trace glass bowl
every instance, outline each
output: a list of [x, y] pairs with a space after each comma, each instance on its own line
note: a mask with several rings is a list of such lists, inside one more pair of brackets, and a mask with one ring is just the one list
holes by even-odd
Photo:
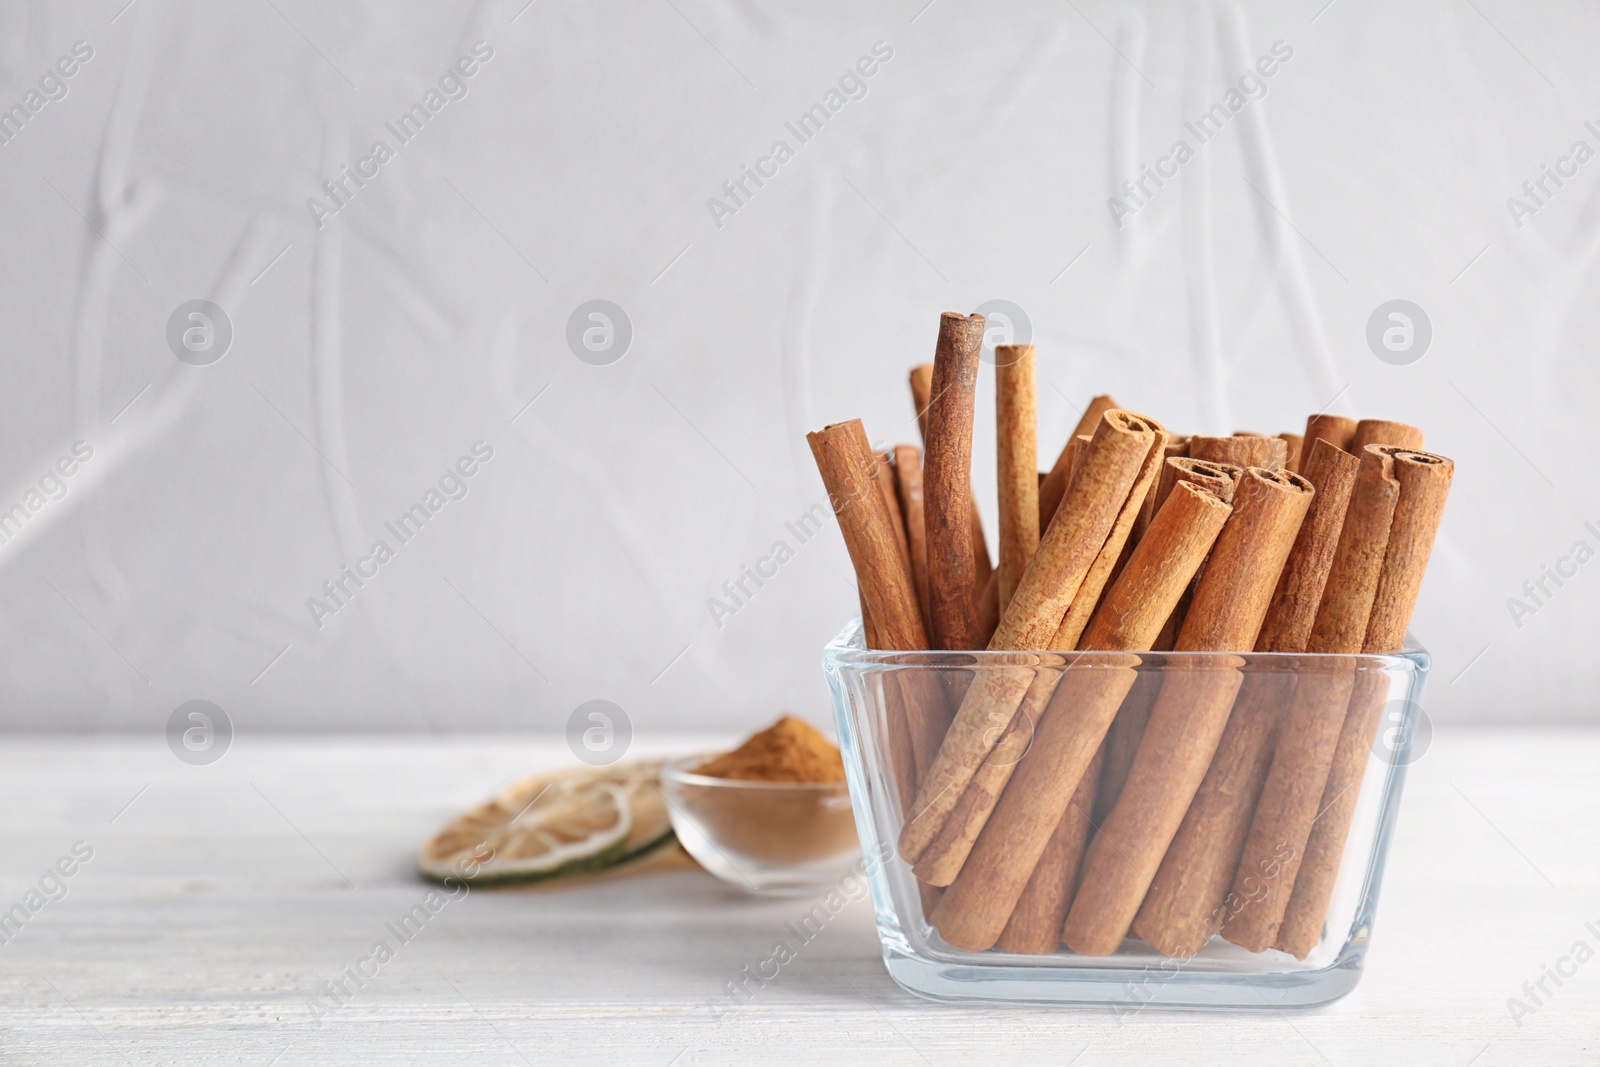
[[726, 882], [752, 893], [771, 895], [800, 895], [836, 884], [858, 861], [860, 851], [848, 783], [783, 783], [712, 777], [693, 771], [715, 757], [708, 754], [670, 760], [661, 770], [661, 784], [675, 832], [682, 845], [703, 867]]
[[[1349, 992], [1359, 980], [1372, 929], [1387, 849], [1393, 830], [1429, 659], [1418, 647], [1396, 655], [1325, 655], [1269, 653], [890, 652], [865, 649], [858, 618], [824, 649], [823, 664], [834, 697], [840, 741], [863, 853], [885, 858], [869, 871], [877, 925], [887, 969], [901, 987], [934, 1000], [1099, 1006], [1121, 1016], [1145, 1007], [1278, 1009], [1323, 1004]], [[915, 878], [896, 847], [916, 790], [916, 760], [907, 723], [933, 703], [946, 722], [963, 694], [985, 671], [1053, 675], [1076, 669], [1130, 672], [1138, 678], [1118, 712], [1122, 716], [1142, 690], [1148, 695], [1185, 673], [1238, 671], [1245, 685], [1289, 684], [1306, 686], [1308, 677], [1355, 676], [1370, 708], [1371, 737], [1369, 750], [1352, 746], [1359, 777], [1340, 792], [1357, 796], [1319, 940], [1303, 959], [1275, 949], [1253, 953], [1214, 934], [1194, 956], [1168, 957], [1130, 934], [1109, 956], [1083, 956], [1060, 944], [1047, 954], [962, 950], [945, 941], [928, 921], [938, 896]], [[1004, 760], [1022, 765], [1034, 736], [1030, 729]], [[1096, 835], [1103, 808], [1090, 817], [1088, 835]], [[1074, 713], [1051, 705], [1050, 715]]]

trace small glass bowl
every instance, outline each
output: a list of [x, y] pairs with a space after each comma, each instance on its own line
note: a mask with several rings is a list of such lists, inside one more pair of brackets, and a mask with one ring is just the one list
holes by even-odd
[[836, 884], [861, 854], [847, 783], [781, 783], [714, 777], [694, 772], [715, 756], [697, 755], [669, 761], [661, 768], [661, 786], [668, 805], [671, 821], [680, 843], [703, 867], [726, 882], [753, 893], [771, 895], [800, 895]]
[[[1321, 1005], [1348, 993], [1359, 981], [1370, 942], [1385, 861], [1396, 818], [1430, 657], [1414, 644], [1396, 655], [1250, 653], [902, 652], [868, 650], [857, 618], [824, 649], [823, 663], [834, 697], [842, 753], [854, 800], [863, 853], [884, 858], [869, 874], [886, 969], [900, 986], [929, 999], [1107, 1007], [1117, 1019], [1145, 1007], [1276, 1009]], [[984, 672], [1026, 670], [1057, 675], [1069, 668], [1134, 672], [1155, 685], [1187, 672], [1232, 669], [1245, 676], [1289, 673], [1298, 678], [1348, 672], [1371, 678], [1387, 726], [1374, 737], [1320, 941], [1303, 961], [1276, 949], [1253, 954], [1216, 936], [1195, 956], [1176, 960], [1131, 936], [1110, 956], [1081, 956], [1063, 946], [1045, 955], [965, 951], [944, 942], [925, 915], [922, 888], [895, 847], [906, 820], [906, 798], [915, 794], [905, 769], [914, 762], [904, 730], [908, 694], [961, 694]], [[1125, 662], [1095, 663], [1108, 655]], [[932, 678], [937, 686], [915, 684]]]

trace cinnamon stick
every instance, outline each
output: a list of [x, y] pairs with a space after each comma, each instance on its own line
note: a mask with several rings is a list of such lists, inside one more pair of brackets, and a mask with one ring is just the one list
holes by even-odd
[[928, 411], [933, 394], [932, 387], [934, 368], [932, 363], [914, 365], [909, 372], [909, 382], [919, 429], [919, 434], [925, 449], [928, 435]]
[[[988, 549], [982, 520], [975, 492], [971, 504], [971, 516], [969, 529], [974, 566], [974, 574], [975, 588], [980, 591], [986, 583], [994, 569]], [[984, 647], [981, 639], [974, 647]]]
[[[1242, 681], [1237, 660], [1219, 656], [1215, 666], [1187, 667], [1167, 675], [1119, 800], [1089, 846], [1081, 888], [1063, 926], [1063, 941], [1083, 955], [1104, 955], [1115, 951], [1127, 934], [1158, 866], [1209, 766]], [[1176, 644], [1177, 651], [1249, 650], [1254, 644], [1274, 589], [1315, 490], [1299, 475], [1257, 467], [1247, 470], [1235, 494], [1234, 512], [1217, 541]]]
[[[1270, 767], [1232, 883], [1234, 894], [1252, 903], [1225, 918], [1221, 936], [1252, 951], [1263, 951], [1275, 940], [1314, 821], [1355, 682], [1354, 666], [1348, 662], [1304, 663], [1285, 714]], [[1360, 652], [1377, 590], [1400, 488], [1391, 456], [1374, 445], [1363, 452], [1331, 567], [1306, 647], [1309, 653], [1349, 654]]]
[[[1068, 649], [1076, 647], [1112, 572], [1152, 486], [1165, 453], [1166, 431], [1153, 419], [1139, 416], [1155, 433], [1139, 473], [1115, 521], [1051, 641], [1050, 648]], [[956, 876], [1012, 774], [1017, 761], [989, 759], [976, 774], [933, 844], [925, 852], [915, 868], [918, 877], [935, 885], [947, 885]], [[1006, 737], [1026, 731], [1029, 736], [1058, 679], [1053, 672], [1038, 672], [1013, 717]], [[1091, 438], [1082, 437], [1074, 454], [1072, 478], [1077, 476], [1091, 447]]]
[[[855, 568], [867, 647], [900, 651], [926, 649], [927, 640], [915, 599], [905, 547], [895, 528], [894, 490], [888, 486], [882, 457], [872, 453], [859, 419], [807, 434]], [[892, 672], [885, 685], [890, 733], [888, 746], [902, 806], [924, 776], [949, 722], [949, 708], [937, 679], [923, 672]]]
[[894, 449], [895, 461], [894, 465], [896, 494], [905, 530], [912, 571], [913, 583], [925, 628], [931, 632], [931, 618], [929, 611], [927, 576], [927, 548], [924, 505], [924, 491], [920, 450], [912, 445], [897, 445]]
[[1080, 434], [1075, 437], [1068, 453], [1068, 484], [1077, 475], [1084, 453], [1084, 449], [1090, 444], [1092, 434]]
[[1316, 414], [1308, 417], [1302, 443], [1303, 454], [1309, 456], [1310, 450], [1317, 440], [1326, 440], [1335, 447], [1359, 457], [1359, 451], [1351, 447], [1357, 425], [1356, 420], [1342, 416], [1323, 414]]
[[997, 607], [1007, 604], [1040, 540], [1037, 469], [1035, 351], [1032, 345], [996, 345], [997, 438], [1000, 554]]
[[1363, 419], [1357, 425], [1350, 446], [1347, 450], [1357, 455], [1368, 445], [1373, 444], [1394, 446], [1411, 450], [1421, 450], [1424, 445], [1424, 434], [1419, 428], [1406, 424], [1387, 420]]
[[[1168, 437], [1164, 428], [1150, 418], [1141, 416], [1146, 424], [1154, 430], [1154, 437], [1136, 479], [1110, 532], [1081, 584], [1048, 647], [1056, 649], [1074, 649], [1099, 603], [1147, 500], [1155, 486], [1165, 454], [1164, 450]], [[1088, 449], [1080, 445], [1078, 456], [1086, 455]]]
[[987, 647], [998, 625], [1000, 615], [999, 594], [999, 572], [997, 568], [990, 573], [989, 579], [985, 583], [979, 598], [979, 632], [982, 646]]
[[[1074, 649], [1100, 599], [1144, 502], [1155, 483], [1168, 435], [1154, 420], [1139, 416], [1155, 433], [1138, 475], [1112, 527], [1047, 647], [1066, 650]], [[948, 885], [958, 872], [1015, 768], [1015, 760], [996, 761], [992, 758], [977, 772], [933, 844], [924, 852], [914, 869], [918, 876], [935, 885]], [[1030, 738], [1037, 719], [1058, 680], [1054, 672], [1039, 671], [1008, 728], [1008, 737], [1025, 731]], [[1092, 439], [1081, 438], [1071, 464], [1080, 468], [1090, 451]], [[1082, 473], [1075, 468], [1073, 478]]]
[[[901, 689], [894, 678], [886, 679], [886, 700], [892, 705], [886, 714], [887, 750], [895, 792], [901, 811], [908, 810], [920, 781], [920, 774], [917, 766], [910, 719], [905, 713], [901, 699]], [[858, 588], [858, 597], [863, 624], [863, 638], [868, 649], [881, 647], [876, 625]]]
[[[1136, 522], [1132, 538], [1134, 544], [1142, 538], [1160, 505], [1170, 491], [1173, 479], [1169, 478], [1165, 462], [1163, 462], [1156, 484], [1151, 493], [1147, 495], [1144, 508]], [[1175, 437], [1169, 434], [1164, 450], [1164, 460], [1187, 457], [1190, 437]]]
[[894, 534], [895, 542], [906, 578], [915, 590], [914, 569], [909, 548], [907, 531], [899, 503], [894, 469], [892, 463], [893, 451], [879, 452], [875, 455], [877, 469], [875, 483], [884, 501]]
[[1226, 502], [1231, 502], [1239, 479], [1244, 469], [1231, 464], [1214, 462], [1187, 457], [1171, 456], [1164, 462], [1157, 494], [1156, 507], [1161, 505], [1177, 483], [1185, 481], [1200, 484], [1210, 489]]
[[1162, 672], [1148, 670], [1141, 672], [1113, 718], [1102, 746], [1103, 760], [1093, 816], [1095, 824], [1099, 825], [1111, 811], [1120, 795], [1161, 687]]
[[[1295, 687], [1291, 666], [1276, 670], [1263, 668], [1246, 676], [1210, 766], [1150, 886], [1132, 928], [1137, 935], [1168, 956], [1183, 958], [1197, 953], [1222, 924], [1228, 893], [1267, 774], [1283, 711]], [[1315, 445], [1304, 475], [1316, 491], [1282, 572], [1255, 647], [1260, 652], [1304, 652], [1350, 495], [1358, 461], [1321, 439]]]
[[959, 873], [978, 835], [1012, 776], [1019, 761], [1029, 750], [1036, 729], [1059, 679], [1059, 672], [1040, 667], [1021, 700], [1020, 704], [1000, 738], [971, 779], [937, 835], [913, 866], [913, 874], [923, 882], [941, 887], [949, 885]]
[[[949, 722], [949, 706], [938, 680], [920, 672], [892, 672], [893, 676], [884, 680], [885, 697], [892, 719], [903, 719], [905, 740], [909, 741], [913, 770], [912, 785], [919, 785], [931, 762]], [[902, 566], [915, 589], [915, 567], [910, 554], [908, 530], [904, 523], [895, 486], [896, 474], [889, 461], [890, 452], [877, 454], [876, 482], [890, 516]], [[910, 799], [902, 796], [903, 805]]]
[[[988, 644], [991, 651], [1046, 648], [1115, 523], [1156, 436], [1156, 431], [1132, 413], [1115, 410], [1105, 412], [1064, 499], [1060, 521], [1051, 523]], [[917, 799], [914, 816], [901, 830], [900, 853], [914, 864], [938, 834], [975, 773], [1010, 722], [1037, 672], [1025, 666], [981, 671], [966, 694]]]
[[1105, 412], [1119, 407], [1110, 395], [1101, 395], [1093, 397], [1068, 439], [1060, 454], [1041, 484], [1039, 490], [1040, 526], [1042, 531], [1048, 528], [1064, 496], [1069, 478], [1070, 451], [1076, 438], [1081, 435], [1092, 434]]
[[925, 521], [928, 544], [930, 609], [933, 646], [940, 649], [967, 649], [979, 646], [978, 588], [972, 534], [972, 495], [970, 469], [976, 382], [984, 328], [983, 317], [946, 312], [941, 315], [930, 400], [926, 410]]
[[807, 435], [857, 575], [859, 590], [875, 629], [879, 647], [892, 650], [926, 649], [927, 643], [909, 573], [899, 545], [884, 493], [877, 487], [878, 464], [859, 420], [850, 420]]
[[[1105, 744], [1105, 756], [1095, 808], [1097, 824], [1109, 813], [1120, 794], [1161, 685], [1161, 673], [1151, 671], [1142, 673], [1113, 720]], [[1224, 502], [1231, 504], [1242, 470], [1235, 466], [1179, 456], [1169, 456], [1163, 466], [1162, 477], [1157, 496], [1160, 505], [1179, 482], [1190, 482], [1208, 489]], [[1176, 638], [1189, 595], [1186, 590], [1163, 629], [1163, 635], [1170, 629], [1170, 636], [1164, 642], [1159, 636], [1154, 647], [1170, 649]]]
[[1361, 649], [1376, 594], [1400, 487], [1395, 477], [1392, 454], [1377, 445], [1361, 450], [1354, 487], [1306, 650], [1315, 653], [1356, 653]]
[[1188, 454], [1191, 458], [1227, 464], [1243, 468], [1258, 467], [1273, 469], [1274, 459], [1280, 460], [1287, 449], [1283, 442], [1259, 435], [1247, 434], [1227, 437], [1217, 437], [1197, 435], [1190, 438]]
[[[994, 946], [1103, 739], [1111, 718], [1136, 678], [1137, 657], [1112, 653], [1082, 654], [1063, 674], [1035, 731], [1032, 744], [931, 920], [946, 942], [966, 950], [981, 950]], [[1145, 649], [1215, 540], [1231, 509], [1204, 488], [1186, 483], [1173, 491], [1094, 616], [1080, 643], [1085, 649]]]
[[1294, 690], [1293, 666], [1283, 665], [1275, 669], [1264, 667], [1246, 675], [1208, 770], [1160, 864], [1132, 925], [1132, 931], [1168, 957], [1187, 958], [1197, 953], [1220, 927], [1231, 903], [1228, 893], [1261, 788], [1266, 776], [1285, 701]]
[[[934, 363], [916, 365], [910, 370], [909, 380], [924, 450], [927, 446], [927, 412], [934, 394], [932, 387]], [[973, 550], [975, 581], [980, 588], [987, 579], [992, 569], [976, 493], [973, 493], [971, 515], [971, 534]]]
[[1058, 511], [1007, 606], [991, 647], [1005, 649], [1048, 648], [1063, 618], [1123, 512], [1138, 479], [1144, 473], [1152, 447], [1164, 433], [1157, 424], [1133, 413], [1115, 409], [1105, 412], [1088, 443], [1080, 447], [1075, 461], [1078, 468]]
[[[1304, 960], [1319, 940], [1359, 794], [1359, 789], [1388, 689], [1375, 678], [1371, 693], [1358, 693], [1345, 720], [1320, 803], [1320, 814], [1311, 830], [1275, 946]], [[1433, 454], [1395, 448], [1383, 448], [1391, 455], [1401, 491], [1391, 525], [1382, 569], [1362, 649], [1363, 653], [1392, 653], [1401, 651], [1453, 476], [1453, 462]]]
[[[1195, 459], [1185, 457], [1182, 464], [1169, 465], [1162, 475], [1169, 486], [1183, 479], [1211, 486], [1224, 500], [1231, 503], [1238, 479], [1242, 476], [1244, 468], [1229, 463]], [[1185, 592], [1164, 625], [1160, 634], [1152, 647], [1156, 650], [1167, 651], [1173, 648], [1184, 620], [1189, 610], [1193, 591], [1204, 571], [1203, 563], [1202, 568], [1189, 590]], [[1235, 451], [1231, 448], [1210, 450], [1222, 452]], [[1120, 776], [1115, 780], [1120, 785]]]
[[1316, 492], [1275, 591], [1255, 647], [1261, 652], [1301, 652], [1307, 649], [1311, 631], [1331, 567], [1360, 463], [1358, 459], [1323, 439], [1314, 443], [1305, 461], [1303, 475], [1313, 486]]
[[1184, 482], [1175, 487], [1153, 522], [1145, 540], [1136, 548], [1119, 578], [1098, 608], [1078, 644], [1084, 650], [1146, 650], [1164, 616], [1163, 607], [1173, 602], [1218, 540], [1234, 507], [1199, 482]]
[[1453, 477], [1454, 463], [1445, 457], [1405, 447], [1381, 446], [1378, 450], [1391, 455], [1401, 492], [1390, 531], [1383, 565], [1362, 649], [1364, 653], [1388, 654], [1402, 651]]
[[1303, 453], [1304, 440], [1301, 434], [1286, 432], [1276, 435], [1286, 442], [1288, 454], [1283, 468], [1298, 473], [1302, 473], [1301, 464]]
[[1268, 435], [1250, 431], [1236, 431], [1233, 437], [1247, 437], [1260, 438], [1269, 442], [1270, 451], [1268, 461], [1257, 465], [1273, 469], [1288, 469], [1290, 442], [1282, 435]]
[[1001, 951], [1023, 954], [1045, 954], [1056, 950], [1061, 944], [1060, 929], [1077, 884], [1079, 870], [1091, 828], [1091, 816], [1104, 754], [1103, 744], [1081, 778], [1067, 809], [1057, 825], [997, 943]]

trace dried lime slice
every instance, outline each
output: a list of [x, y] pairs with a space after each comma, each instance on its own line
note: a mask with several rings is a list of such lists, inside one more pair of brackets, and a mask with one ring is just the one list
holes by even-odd
[[456, 880], [473, 885], [526, 883], [608, 868], [655, 853], [674, 840], [663, 796], [658, 787], [659, 762], [594, 769], [584, 768], [522, 779], [489, 801], [452, 820], [421, 849], [418, 868], [428, 878]]

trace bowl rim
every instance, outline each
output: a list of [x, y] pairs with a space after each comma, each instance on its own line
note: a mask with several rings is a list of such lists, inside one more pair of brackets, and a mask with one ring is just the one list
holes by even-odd
[[762, 791], [790, 791], [817, 794], [831, 792], [848, 792], [848, 783], [845, 779], [829, 782], [782, 782], [727, 778], [700, 774], [683, 769], [684, 765], [697, 765], [723, 754], [719, 752], [690, 754], [665, 760], [659, 772], [664, 784], [669, 778], [674, 782], [703, 787], [716, 787]]
[[[823, 648], [824, 668], [845, 665], [864, 668], [897, 669], [1000, 667], [1075, 667], [1079, 669], [1113, 668], [1128, 669], [1122, 664], [1093, 662], [1093, 657], [1159, 657], [1162, 663], [1199, 665], [1225, 657], [1244, 657], [1252, 664], [1273, 665], [1288, 669], [1308, 661], [1322, 663], [1342, 660], [1358, 666], [1426, 672], [1431, 663], [1431, 655], [1408, 630], [1405, 650], [1394, 653], [1330, 653], [1231, 651], [1206, 652], [1090, 650], [923, 650], [901, 651], [865, 648], [863, 623], [859, 615], [851, 617], [842, 628]], [[1089, 663], [1076, 662], [1089, 657]]]

